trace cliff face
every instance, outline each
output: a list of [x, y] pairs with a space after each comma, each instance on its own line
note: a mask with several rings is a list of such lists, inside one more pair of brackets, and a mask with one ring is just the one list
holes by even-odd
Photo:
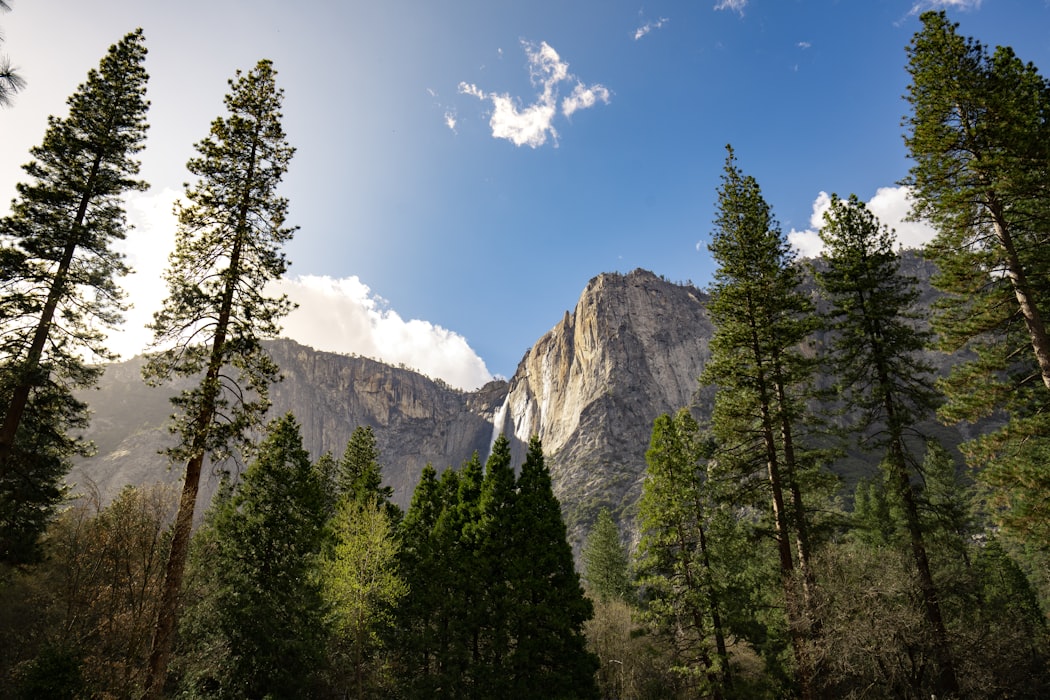
[[[458, 467], [476, 451], [485, 460], [495, 435], [503, 433], [510, 437], [515, 468], [521, 465], [530, 435], [539, 435], [574, 546], [580, 545], [600, 507], [607, 506], [626, 523], [632, 523], [641, 487], [652, 424], [655, 417], [690, 405], [698, 417], [708, 414], [713, 396], [711, 388], [700, 391], [697, 379], [707, 361], [713, 328], [705, 310], [706, 295], [692, 287], [669, 283], [641, 269], [626, 275], [601, 274], [590, 281], [575, 307], [527, 352], [509, 382], [496, 381], [474, 392], [461, 392], [414, 372], [367, 359], [318, 352], [284, 339], [268, 345], [285, 378], [272, 388], [273, 415], [293, 412], [301, 423], [305, 446], [316, 457], [327, 451], [340, 456], [352, 431], [361, 424], [374, 427], [385, 475], [399, 505], [407, 506], [425, 463], [437, 468]], [[108, 500], [125, 485], [181, 480], [182, 464], [170, 469], [159, 451], [172, 440], [164, 428], [172, 390], [149, 389], [139, 380], [140, 359], [109, 366], [99, 389], [84, 395], [95, 413], [89, 435], [99, 447], [99, 456], [82, 462], [70, 477], [84, 490], [93, 486]], [[926, 283], [932, 270], [920, 257], [908, 254], [901, 268], [921, 281], [926, 304], [933, 296]], [[854, 455], [834, 467], [851, 479], [870, 470], [870, 455]], [[922, 427], [946, 444], [958, 443], [960, 433], [931, 421]], [[202, 511], [218, 480], [214, 476], [201, 493]], [[948, 358], [929, 354], [934, 366], [947, 367]], [[240, 465], [220, 465], [213, 471], [238, 469]]]
[[670, 283], [639, 269], [627, 275], [604, 274], [590, 280], [573, 313], [569, 313], [527, 353], [510, 382], [509, 393], [494, 418], [497, 429], [526, 443], [532, 433], [541, 436], [556, 494], [563, 504], [571, 534], [579, 539], [602, 504], [617, 512], [629, 511], [638, 498], [652, 423], [657, 416], [693, 404], [697, 399], [697, 377], [709, 355], [708, 342], [713, 330], [704, 308], [705, 297], [694, 288]]
[[[526, 354], [510, 382], [496, 381], [474, 392], [461, 392], [414, 372], [363, 358], [318, 352], [288, 340], [275, 341], [268, 346], [285, 379], [272, 388], [273, 416], [291, 411], [301, 423], [305, 446], [315, 457], [327, 451], [340, 455], [355, 426], [368, 425], [374, 427], [386, 479], [401, 506], [407, 506], [423, 465], [430, 463], [439, 470], [458, 466], [476, 450], [484, 460], [495, 435], [502, 431], [511, 439], [516, 468], [522, 461], [530, 435], [541, 437], [557, 495], [562, 502], [573, 539], [578, 543], [600, 505], [627, 512], [638, 497], [651, 424], [656, 416], [693, 402], [711, 331], [701, 293], [694, 288], [674, 285], [640, 269], [627, 275], [603, 274], [590, 281], [573, 312], [569, 313]], [[160, 451], [172, 441], [165, 428], [172, 390], [147, 388], [140, 379], [141, 358], [108, 366], [100, 388], [85, 395], [94, 413], [89, 436], [99, 447], [99, 455], [78, 465], [71, 477], [81, 490], [95, 488], [110, 499], [126, 484], [180, 481], [182, 465], [170, 467]], [[217, 480], [213, 474], [202, 494], [202, 502], [209, 498]], [[238, 465], [219, 465], [215, 470], [238, 469]]]

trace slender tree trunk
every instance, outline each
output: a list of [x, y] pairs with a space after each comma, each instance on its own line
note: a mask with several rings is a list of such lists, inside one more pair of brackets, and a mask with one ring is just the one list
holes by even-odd
[[39, 369], [39, 365], [59, 301], [66, 291], [67, 279], [74, 255], [79, 244], [80, 232], [101, 166], [103, 155], [101, 151], [94, 158], [87, 183], [69, 232], [69, 238], [53, 280], [27, 355], [19, 376], [19, 384], [15, 387], [0, 429], [0, 479], [7, 475], [17, 432], [26, 408], [32, 388], [40, 384], [39, 380], [32, 379]]
[[[248, 204], [246, 200], [241, 209], [236, 237], [230, 258], [229, 271], [207, 370], [204, 380], [205, 395], [195, 420], [196, 428], [190, 457], [186, 466], [183, 489], [175, 524], [172, 543], [166, 569], [156, 629], [152, 644], [148, 671], [142, 700], [161, 700], [171, 652], [173, 647], [177, 614], [180, 604], [180, 594], [188, 553], [194, 513], [204, 456], [219, 393], [219, 379], [235, 290], [235, 283], [238, 277], [242, 247], [245, 235]], [[249, 183], [254, 169], [250, 166], [248, 176]], [[253, 167], [255, 149], [253, 144], [251, 163]]]
[[771, 488], [775, 538], [777, 542], [782, 585], [785, 593], [788, 622], [793, 652], [796, 660], [801, 700], [809, 700], [812, 696], [812, 664], [806, 647], [807, 633], [803, 615], [804, 602], [798, 600], [794, 571], [794, 565], [790, 542], [790, 526], [787, 516], [783, 494], [783, 479], [777, 454], [773, 419], [771, 413], [771, 401], [765, 375], [764, 359], [759, 342], [754, 315], [749, 307], [748, 314], [752, 340], [751, 350], [756, 363], [762, 429], [765, 448], [769, 483]]
[[1006, 257], [1007, 271], [1020, 311], [1025, 323], [1044, 385], [1050, 390], [1050, 341], [1043, 318], [1032, 293], [1025, 270], [1019, 259], [1010, 229], [1001, 213], [1001, 207], [993, 201], [994, 228]]

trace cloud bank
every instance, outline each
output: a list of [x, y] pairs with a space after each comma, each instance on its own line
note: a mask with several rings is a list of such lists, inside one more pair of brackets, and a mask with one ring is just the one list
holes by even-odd
[[474, 389], [493, 379], [484, 362], [461, 335], [422, 320], [405, 320], [355, 276], [337, 279], [326, 276], [308, 275], [284, 279], [272, 284], [271, 293], [284, 293], [300, 305], [283, 320], [283, 335], [319, 350], [355, 354], [381, 360], [389, 364], [404, 365], [463, 389]]
[[[394, 365], [402, 364], [463, 389], [475, 389], [493, 378], [483, 361], [460, 335], [422, 320], [404, 320], [355, 276], [340, 279], [309, 275], [275, 281], [267, 291], [271, 295], [287, 294], [299, 307], [284, 319], [282, 335], [319, 350], [366, 356]], [[120, 245], [134, 271], [120, 282], [133, 306], [125, 316], [125, 323], [109, 336], [109, 347], [126, 358], [142, 352], [153, 338], [145, 327], [168, 293], [163, 277], [174, 242], [176, 222], [171, 208], [179, 193], [169, 188], [152, 194], [133, 194], [127, 201], [128, 218], [135, 228]]]
[[610, 99], [610, 91], [600, 84], [587, 85], [568, 72], [569, 64], [561, 59], [557, 52], [544, 41], [539, 44], [523, 41], [522, 45], [526, 53], [531, 81], [540, 90], [532, 103], [522, 107], [518, 98], [511, 97], [508, 93], [486, 92], [473, 83], [460, 82], [458, 92], [491, 103], [493, 108], [489, 123], [494, 138], [505, 139], [517, 146], [536, 148], [545, 144], [549, 138], [557, 145], [558, 133], [553, 123], [559, 111], [560, 86], [565, 83], [574, 85], [569, 95], [560, 100], [560, 113], [568, 118], [579, 110], [589, 108], [600, 102], [607, 104]]
[[[906, 248], [919, 248], [933, 238], [935, 231], [928, 223], [905, 220], [913, 206], [909, 187], [880, 187], [874, 196], [866, 203], [870, 211], [876, 216], [880, 223], [887, 226], [895, 231], [898, 244]], [[831, 196], [822, 190], [814, 200], [810, 220], [810, 227], [801, 231], [793, 229], [787, 235], [790, 245], [803, 257], [814, 257], [822, 253], [823, 245], [818, 233], [823, 224], [824, 213], [830, 208]]]

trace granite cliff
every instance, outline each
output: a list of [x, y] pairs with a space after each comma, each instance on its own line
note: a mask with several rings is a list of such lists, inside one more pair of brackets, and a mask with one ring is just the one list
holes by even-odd
[[[516, 466], [521, 462], [529, 436], [537, 434], [542, 438], [555, 488], [577, 545], [602, 504], [627, 515], [638, 498], [652, 420], [658, 415], [695, 402], [698, 375], [708, 355], [707, 343], [712, 330], [704, 309], [704, 295], [695, 288], [666, 282], [648, 271], [637, 270], [629, 274], [602, 274], [591, 280], [573, 309], [526, 353], [510, 381], [495, 381], [473, 392], [460, 391], [412, 371], [364, 358], [315, 351], [289, 340], [274, 341], [268, 346], [285, 379], [272, 388], [273, 414], [294, 413], [301, 424], [306, 447], [315, 457], [328, 450], [339, 455], [356, 425], [371, 425], [376, 434], [386, 478], [400, 504], [406, 507], [424, 464], [457, 467], [476, 450], [484, 460], [495, 435], [503, 431], [511, 440]], [[112, 498], [124, 485], [179, 481], [182, 465], [171, 468], [158, 452], [172, 440], [165, 428], [171, 391], [147, 388], [140, 379], [141, 358], [108, 366], [99, 388], [84, 395], [94, 412], [88, 436], [97, 443], [98, 455], [79, 464], [71, 476], [79, 490], [97, 488], [105, 499]], [[213, 475], [201, 498], [208, 498], [217, 481]]]

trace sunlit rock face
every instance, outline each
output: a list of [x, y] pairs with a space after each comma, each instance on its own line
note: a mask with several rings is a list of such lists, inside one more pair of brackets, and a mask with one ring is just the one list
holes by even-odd
[[[459, 466], [476, 451], [484, 460], [496, 435], [503, 431], [511, 440], [516, 467], [522, 462], [530, 435], [541, 437], [557, 496], [561, 500], [574, 544], [578, 545], [601, 505], [630, 518], [639, 493], [653, 418], [697, 402], [697, 378], [706, 360], [712, 328], [704, 310], [705, 296], [692, 286], [671, 283], [639, 269], [627, 275], [602, 274], [590, 281], [576, 306], [529, 350], [509, 382], [495, 381], [474, 392], [459, 391], [410, 370], [363, 358], [316, 351], [284, 339], [267, 346], [285, 378], [272, 388], [273, 416], [293, 412], [301, 425], [305, 446], [315, 457], [327, 451], [340, 455], [355, 426], [370, 425], [375, 431], [386, 478], [400, 504], [407, 507], [422, 468], [429, 463], [439, 470]], [[173, 440], [165, 428], [171, 390], [147, 388], [139, 379], [140, 358], [108, 367], [100, 388], [84, 394], [94, 413], [89, 437], [97, 443], [99, 455], [80, 464], [71, 476], [80, 492], [96, 488], [107, 501], [125, 485], [180, 480], [182, 464], [171, 466], [159, 452]], [[218, 478], [212, 475], [202, 492], [202, 506], [213, 492]], [[244, 466], [233, 462], [213, 467], [212, 472], [237, 471]]]
[[637, 270], [627, 275], [603, 274], [591, 280], [575, 307], [525, 355], [509, 385], [510, 390], [495, 427], [523, 443], [536, 433], [542, 440], [557, 496], [561, 499], [572, 536], [578, 541], [602, 505], [630, 517], [639, 495], [652, 422], [658, 415], [699, 403], [697, 378], [709, 355], [708, 343], [713, 330], [705, 310], [705, 296], [695, 288], [667, 282], [646, 271]]

